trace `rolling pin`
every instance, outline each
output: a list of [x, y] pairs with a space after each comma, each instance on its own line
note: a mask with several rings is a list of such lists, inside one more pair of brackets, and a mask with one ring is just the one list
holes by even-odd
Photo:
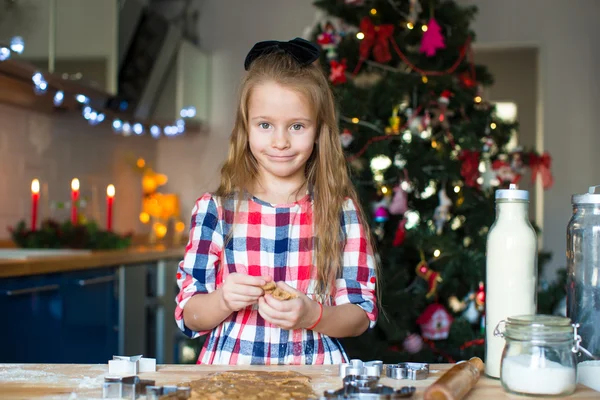
[[477, 357], [473, 357], [468, 361], [459, 362], [447, 371], [424, 392], [424, 400], [461, 400], [476, 384], [484, 370], [484, 364], [481, 359]]

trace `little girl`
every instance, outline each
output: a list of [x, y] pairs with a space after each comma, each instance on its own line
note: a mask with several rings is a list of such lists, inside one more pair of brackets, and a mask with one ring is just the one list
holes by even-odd
[[[319, 56], [319, 49], [309, 42], [297, 38], [288, 42], [258, 42], [246, 57], [245, 68], [248, 72], [242, 83], [235, 124], [230, 140], [229, 154], [221, 172], [221, 183], [216, 193], [203, 195], [193, 207], [190, 235], [184, 258], [179, 265], [177, 280], [180, 291], [176, 299], [175, 319], [180, 329], [192, 338], [209, 333], [198, 360], [198, 364], [335, 364], [349, 361], [337, 338], [357, 336], [375, 324], [377, 313], [375, 289], [376, 269], [369, 231], [350, 180], [337, 129], [334, 99], [326, 78], [315, 62]], [[263, 287], [273, 282], [292, 299], [266, 294]]]

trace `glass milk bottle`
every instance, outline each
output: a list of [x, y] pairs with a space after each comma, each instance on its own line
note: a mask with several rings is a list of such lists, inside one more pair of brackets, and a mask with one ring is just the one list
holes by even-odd
[[499, 379], [502, 354], [505, 342], [503, 338], [494, 336], [494, 331], [499, 322], [512, 316], [536, 314], [537, 252], [537, 236], [528, 218], [529, 193], [525, 190], [517, 190], [516, 185], [511, 184], [509, 189], [497, 190], [495, 194], [496, 202], [496, 219], [488, 233], [486, 251], [486, 306], [485, 371], [486, 375]]

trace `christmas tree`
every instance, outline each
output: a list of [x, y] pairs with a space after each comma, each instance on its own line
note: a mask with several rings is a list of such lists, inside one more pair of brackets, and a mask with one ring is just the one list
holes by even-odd
[[[499, 119], [494, 105], [487, 101], [483, 93], [483, 86], [493, 84], [493, 79], [484, 66], [474, 65], [471, 47], [476, 34], [468, 28], [476, 14], [476, 7], [461, 7], [452, 0], [319, 0], [314, 3], [324, 14], [311, 30], [311, 39], [324, 49], [320, 62], [330, 79], [339, 105], [340, 137], [359, 196], [372, 225], [382, 272], [380, 279], [383, 309], [376, 328], [358, 338], [343, 340], [349, 355], [364, 360], [450, 362], [475, 356], [484, 357], [485, 251], [487, 233], [495, 218], [494, 191], [524, 179], [540, 179], [545, 189], [552, 185], [549, 155], [511, 146], [518, 125]], [[540, 263], [548, 259], [547, 255], [539, 255]], [[545, 301], [546, 308], [554, 306]]]

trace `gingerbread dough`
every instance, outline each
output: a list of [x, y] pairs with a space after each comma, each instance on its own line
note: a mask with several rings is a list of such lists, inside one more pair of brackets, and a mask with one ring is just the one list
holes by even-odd
[[277, 286], [275, 282], [270, 282], [265, 285], [261, 288], [264, 290], [265, 294], [270, 294], [275, 298], [279, 300], [288, 300], [292, 299], [297, 298], [297, 295], [283, 290], [278, 287]]
[[[230, 399], [234, 400], [241, 399], [254, 400], [265, 399], [269, 400], [310, 399], [318, 398], [312, 390], [309, 377], [296, 372], [286, 371], [258, 371], [240, 370], [217, 373], [202, 379], [178, 385], [191, 387], [191, 395], [190, 400], [217, 400]], [[162, 399], [178, 399], [174, 394], [160, 397]]]

